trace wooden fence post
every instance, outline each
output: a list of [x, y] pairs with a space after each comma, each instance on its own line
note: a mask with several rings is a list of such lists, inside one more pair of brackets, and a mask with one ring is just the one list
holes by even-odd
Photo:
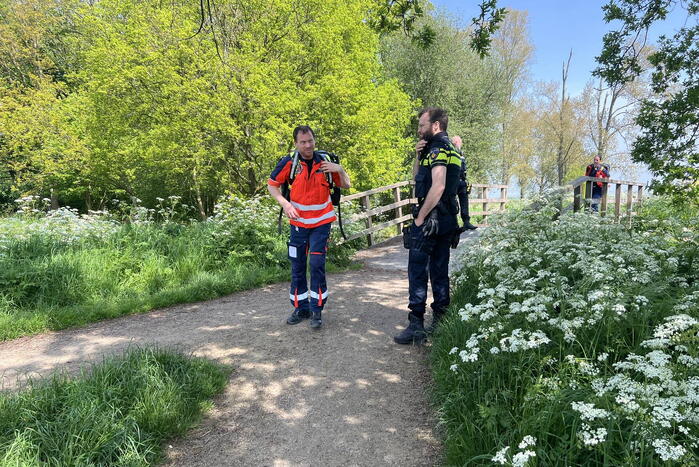
[[605, 215], [606, 217], [607, 207], [608, 182], [604, 182], [603, 184], [602, 191], [602, 196], [600, 210], [600, 216], [604, 217]]
[[[483, 212], [487, 212], [487, 204], [488, 206], [487, 199], [487, 187], [482, 187], [481, 190], [481, 198], [484, 200], [482, 204], [482, 208]], [[488, 223], [488, 215], [484, 214], [483, 219], [483, 223], [487, 225]]]
[[574, 212], [576, 212], [580, 211], [582, 203], [582, 190], [581, 185], [578, 185], [574, 187], [574, 193], [573, 208]]
[[[366, 195], [361, 198], [361, 203], [365, 211], [369, 211], [370, 205], [369, 195]], [[365, 221], [367, 229], [370, 229], [372, 226], [372, 221], [371, 216], [368, 216]], [[367, 236], [368, 246], [373, 246], [373, 233], [369, 233]]]
[[633, 194], [633, 185], [628, 185], [627, 188], [627, 198], [626, 202], [628, 221], [630, 226], [632, 214]]
[[501, 193], [500, 212], [505, 211], [505, 205], [507, 198], [507, 188], [502, 188], [500, 189]]
[[[398, 204], [401, 200], [400, 187], [396, 187], [393, 189], [394, 193], [394, 202]], [[402, 217], [402, 208], [403, 207], [399, 206], [396, 209], [396, 219]], [[398, 223], [396, 226], [397, 230], [397, 235], [401, 235], [402, 233], [402, 223]]]
[[615, 186], [615, 218], [617, 222], [619, 221], [620, 217], [621, 195], [621, 185], [622, 184], [618, 183]]

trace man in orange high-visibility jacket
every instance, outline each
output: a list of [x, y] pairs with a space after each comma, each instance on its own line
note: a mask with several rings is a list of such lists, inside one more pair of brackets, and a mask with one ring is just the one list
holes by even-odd
[[[341, 165], [331, 162], [324, 157], [324, 153], [315, 150], [315, 139], [313, 130], [308, 126], [297, 126], [293, 133], [295, 147], [298, 154], [297, 164], [294, 164], [294, 153], [281, 158], [272, 172], [268, 181], [268, 189], [272, 197], [279, 203], [291, 223], [288, 253], [291, 264], [291, 275], [290, 298], [294, 310], [287, 320], [287, 324], [297, 324], [307, 318], [311, 318], [310, 324], [312, 328], [318, 329], [322, 326], [321, 314], [328, 297], [325, 273], [326, 254], [331, 224], [336, 218], [330, 196], [330, 183], [328, 178], [332, 179], [333, 184], [341, 188], [350, 188], [350, 178]], [[289, 200], [282, 194], [280, 187], [291, 180]], [[310, 264], [310, 289], [306, 278], [307, 259]]]

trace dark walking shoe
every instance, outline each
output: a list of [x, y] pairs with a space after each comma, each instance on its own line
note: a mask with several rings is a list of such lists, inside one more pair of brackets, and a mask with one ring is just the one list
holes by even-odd
[[313, 312], [312, 315], [310, 323], [310, 327], [314, 329], [319, 329], [322, 325], [321, 312], [319, 311], [317, 312]]
[[469, 230], [474, 230], [478, 228], [478, 227], [472, 224], [471, 225], [470, 218], [466, 218], [462, 227], [463, 232], [464, 231]]
[[443, 313], [433, 313], [433, 318], [431, 323], [426, 329], [425, 327], [425, 332], [429, 335], [433, 334], [436, 331], [439, 326], [439, 324], [443, 318], [445, 313], [441, 312]]
[[423, 318], [418, 317], [410, 313], [409, 316], [409, 325], [399, 334], [393, 337], [395, 342], [402, 345], [413, 344], [418, 345], [423, 343], [427, 336], [424, 327], [424, 322]]
[[311, 315], [309, 310], [294, 310], [288, 318], [286, 322], [287, 324], [294, 325], [299, 323], [306, 319], [310, 318]]

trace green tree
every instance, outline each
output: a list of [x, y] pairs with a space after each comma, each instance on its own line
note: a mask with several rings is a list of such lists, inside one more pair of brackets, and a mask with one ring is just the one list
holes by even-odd
[[647, 57], [651, 67], [651, 86], [654, 94], [642, 101], [636, 122], [640, 128], [640, 134], [633, 144], [631, 155], [634, 161], [647, 164], [654, 176], [652, 187], [655, 193], [672, 195], [677, 201], [691, 203], [696, 206], [699, 202], [699, 24], [696, 20], [699, 15], [699, 1], [655, 0], [646, 1], [634, 0], [612, 0], [603, 7], [606, 22], [621, 21], [621, 28], [605, 34], [603, 50], [597, 59], [599, 66], [595, 73], [612, 86], [631, 81], [643, 71], [640, 59], [640, 45], [645, 44], [650, 27], [655, 23], [666, 19], [671, 8], [684, 8], [688, 16], [686, 24], [670, 36], [663, 35], [659, 38], [657, 49]]
[[[430, 26], [436, 33], [435, 40], [427, 47], [400, 34], [393, 34], [383, 38], [380, 51], [381, 60], [388, 75], [397, 79], [405, 91], [421, 106], [438, 106], [446, 109], [450, 115], [449, 134], [463, 136], [463, 149], [469, 163], [469, 176], [473, 179], [483, 179], [486, 175], [486, 169], [494, 158], [498, 135], [496, 124], [502, 90], [497, 79], [497, 66], [491, 57], [482, 58], [470, 47], [469, 31], [459, 28], [453, 20], [439, 13], [431, 12], [420, 21]], [[407, 130], [414, 136], [414, 124]], [[412, 151], [406, 155], [412, 159]]]
[[[495, 79], [501, 92], [497, 99], [498, 103], [497, 128], [499, 135], [497, 157], [492, 163], [489, 171], [494, 180], [502, 184], [509, 184], [516, 166], [520, 164], [531, 146], [531, 119], [527, 117], [529, 112], [523, 107], [525, 91], [529, 82], [529, 72], [528, 67], [534, 50], [528, 36], [528, 17], [526, 12], [511, 10], [508, 14], [501, 27], [494, 36], [492, 56], [496, 71]], [[520, 174], [524, 174], [523, 170], [519, 170]]]
[[[369, 0], [239, 1], [231, 0], [212, 2], [209, 23], [201, 30], [199, 5], [187, 1], [159, 2], [152, 0], [103, 0], [99, 2], [76, 2], [70, 12], [71, 32], [60, 37], [70, 57], [59, 80], [33, 78], [40, 67], [30, 60], [44, 50], [19, 40], [1, 49], [0, 53], [21, 49], [28, 65], [4, 71], [0, 96], [0, 156], [14, 168], [3, 177], [16, 188], [14, 194], [37, 193], [46, 195], [59, 184], [63, 202], [79, 200], [86, 207], [98, 207], [111, 197], [138, 197], [151, 206], [160, 195], [182, 194], [205, 218], [220, 195], [228, 191], [248, 195], [261, 191], [276, 160], [291, 148], [291, 131], [296, 124], [308, 123], [318, 130], [320, 145], [341, 155], [359, 190], [394, 181], [402, 176], [394, 161], [407, 151], [408, 140], [402, 135], [410, 117], [412, 103], [394, 80], [384, 78], [377, 59], [378, 34], [365, 23]], [[55, 29], [40, 29], [47, 14], [31, 21], [4, 18], [17, 37], [40, 37], [34, 44], [54, 43]], [[64, 12], [49, 1], [36, 7]]]
[[584, 143], [585, 115], [582, 98], [570, 97], [567, 91], [567, 81], [572, 53], [562, 67], [561, 82], [542, 83], [536, 93], [536, 99], [532, 105], [536, 110], [535, 124], [533, 132], [534, 144], [534, 155], [530, 159], [535, 169], [536, 175], [532, 183], [541, 192], [546, 189], [561, 186], [572, 179], [584, 174], [585, 163], [590, 157], [586, 151]]
[[75, 14], [79, 0], [33, 0], [29, 2], [14, 0], [8, 0], [0, 3], [0, 76], [17, 85], [28, 87], [34, 87], [43, 80], [48, 79], [55, 82], [64, 82], [68, 71], [74, 66], [74, 54], [71, 47], [71, 38], [75, 31]]
[[81, 186], [80, 182], [83, 173], [79, 168], [85, 148], [81, 143], [69, 130], [69, 122], [61, 108], [61, 100], [56, 97], [65, 86], [46, 79], [40, 80], [34, 77], [34, 87], [22, 88], [0, 85], [0, 143], [0, 177], [5, 179], [5, 185], [3, 192], [5, 204], [26, 193], [41, 193], [52, 197], [52, 202], [56, 204], [58, 192], [68, 197], [80, 197], [83, 193], [70, 191], [72, 187]]
[[76, 142], [67, 132], [62, 117], [56, 113], [60, 106], [60, 99], [70, 91], [70, 84], [66, 79], [67, 72], [75, 66], [75, 56], [70, 46], [71, 38], [75, 32], [74, 24], [75, 12], [78, 2], [74, 0], [35, 0], [31, 2], [10, 1], [0, 3], [0, 205], [8, 203], [25, 192], [50, 192], [55, 203], [55, 196], [65, 185], [67, 177], [61, 175], [57, 163], [62, 157], [73, 158], [80, 149], [71, 145]]

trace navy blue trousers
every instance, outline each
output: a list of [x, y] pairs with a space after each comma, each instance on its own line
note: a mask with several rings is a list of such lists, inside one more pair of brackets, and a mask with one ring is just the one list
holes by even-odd
[[[326, 255], [331, 223], [312, 228], [305, 228], [292, 225], [290, 239], [288, 243], [289, 258], [291, 262], [291, 275], [290, 298], [291, 304], [298, 310], [321, 311], [326, 303], [328, 295], [325, 271]], [[307, 280], [307, 264], [310, 270], [310, 289]]]
[[[450, 302], [448, 269], [450, 256], [450, 245], [453, 231], [438, 235], [426, 239], [427, 245], [421, 249], [411, 248], [409, 252], [408, 270], [409, 290], [409, 303], [408, 307], [415, 316], [423, 317], [426, 309], [428, 278], [432, 288], [433, 297], [432, 310], [436, 315], [445, 312]], [[413, 223], [411, 227], [413, 235], [422, 234], [414, 229], [421, 229]]]
[[599, 204], [601, 203], [601, 199], [603, 194], [602, 189], [602, 187], [597, 186], [596, 183], [593, 185], [592, 192], [592, 196], [591, 209], [594, 213], [599, 211]]

